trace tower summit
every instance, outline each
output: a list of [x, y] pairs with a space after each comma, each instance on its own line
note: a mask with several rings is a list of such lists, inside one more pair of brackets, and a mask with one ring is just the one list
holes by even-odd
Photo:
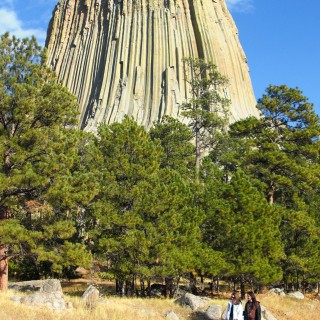
[[61, 0], [56, 6], [48, 30], [46, 44], [48, 51], [48, 63], [65, 85], [77, 96], [80, 107], [80, 125], [82, 129], [94, 132], [99, 122], [110, 123], [121, 120], [127, 114], [146, 127], [150, 127], [154, 121], [158, 121], [164, 115], [179, 117], [181, 104], [191, 97], [186, 79], [186, 66], [182, 59], [186, 57], [202, 58], [217, 65], [218, 71], [229, 79], [229, 85], [222, 93], [231, 100], [231, 122], [252, 115], [258, 115], [246, 58], [238, 38], [238, 32], [224, 0], [67, 0]]

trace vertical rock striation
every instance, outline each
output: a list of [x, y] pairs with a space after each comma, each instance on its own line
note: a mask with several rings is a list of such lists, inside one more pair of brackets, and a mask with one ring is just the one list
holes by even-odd
[[111, 123], [122, 119], [125, 114], [132, 116], [142, 125], [149, 127], [164, 115], [179, 117], [181, 103], [189, 98], [190, 93], [185, 77], [185, 66], [182, 60], [185, 57], [199, 57], [216, 64], [220, 72], [228, 77], [230, 83], [223, 93], [232, 100], [231, 111], [231, 121], [253, 115], [258, 115], [245, 55], [239, 42], [237, 29], [227, 8], [224, 0], [61, 0], [55, 8], [50, 22], [46, 44], [48, 51], [48, 62], [64, 84], [78, 97], [81, 117], [81, 128], [93, 132], [99, 122]]

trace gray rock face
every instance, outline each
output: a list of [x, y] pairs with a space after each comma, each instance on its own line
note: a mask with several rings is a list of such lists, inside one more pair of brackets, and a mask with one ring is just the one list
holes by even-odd
[[48, 30], [46, 45], [48, 49], [48, 63], [62, 81], [79, 99], [81, 118], [81, 129], [94, 132], [99, 122], [109, 123], [121, 121], [125, 115], [131, 116], [139, 123], [148, 128], [165, 114], [181, 119], [181, 104], [191, 98], [190, 87], [186, 80], [187, 68], [182, 59], [186, 57], [202, 58], [217, 65], [218, 71], [229, 79], [229, 85], [220, 93], [231, 100], [231, 121], [253, 115], [258, 115], [246, 58], [238, 38], [238, 31], [226, 5], [225, 0], [203, 0], [199, 1], [189, 0], [100, 0], [60, 0], [55, 9]]
[[40, 293], [35, 293], [27, 296], [20, 299], [20, 303], [23, 304], [30, 306], [40, 307], [44, 307], [50, 309], [58, 311], [62, 311], [71, 308], [71, 305], [65, 302], [63, 298], [60, 293], [55, 293], [38, 292]]
[[13, 290], [22, 292], [26, 292], [41, 291], [39, 290], [43, 287], [44, 283], [48, 281], [49, 280], [34, 280], [30, 281], [26, 281], [10, 283], [8, 284], [8, 288]]
[[19, 291], [37, 291], [24, 297], [17, 297], [15, 296], [13, 300], [29, 306], [33, 306], [46, 308], [51, 309], [57, 311], [61, 311], [72, 308], [72, 304], [65, 302], [61, 286], [60, 281], [55, 279], [50, 279], [48, 280], [30, 281], [18, 283], [14, 283], [10, 284], [10, 288]]
[[165, 318], [171, 320], [179, 320], [179, 318], [172, 310], [170, 311], [165, 314]]
[[262, 320], [277, 320], [265, 307], [261, 305], [261, 312]]
[[285, 296], [285, 293], [283, 289], [278, 288], [275, 288], [271, 289], [267, 292], [270, 294], [275, 294], [281, 296]]
[[177, 299], [176, 302], [177, 303], [183, 306], [188, 306], [194, 311], [204, 306], [208, 303], [208, 299], [196, 296], [190, 293], [186, 293], [186, 294]]
[[206, 319], [211, 320], [220, 320], [222, 317], [222, 307], [219, 305], [211, 305], [213, 306], [209, 306], [207, 310], [205, 311], [204, 315]]
[[92, 308], [94, 307], [94, 305], [98, 300], [100, 296], [100, 294], [99, 290], [92, 285], [90, 285], [86, 290], [82, 296], [82, 300], [83, 298], [86, 302], [87, 307]]
[[303, 293], [302, 293], [298, 291], [294, 292], [290, 292], [286, 295], [289, 297], [302, 300], [303, 298], [304, 300], [304, 296]]

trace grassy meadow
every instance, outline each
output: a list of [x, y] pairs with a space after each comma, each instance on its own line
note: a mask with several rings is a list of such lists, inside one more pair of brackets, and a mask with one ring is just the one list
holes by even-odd
[[[182, 307], [174, 303], [173, 299], [125, 298], [121, 298], [110, 295], [112, 292], [112, 286], [105, 285], [99, 289], [104, 293], [104, 297], [89, 308], [80, 296], [87, 287], [86, 283], [69, 282], [63, 284], [63, 289], [65, 296], [65, 300], [72, 303], [73, 309], [62, 312], [53, 312], [49, 310], [24, 306], [15, 302], [10, 299], [14, 295], [22, 297], [23, 293], [17, 292], [10, 290], [6, 292], [0, 292], [0, 301], [1, 319], [12, 320], [100, 320], [154, 320], [165, 319], [165, 314], [172, 310], [182, 319], [200, 320], [200, 317], [191, 312], [191, 309]], [[306, 314], [308, 319], [319, 319], [320, 315], [320, 297], [311, 294], [303, 300], [298, 300], [287, 297], [282, 297], [271, 294], [264, 294], [262, 295], [257, 295], [258, 300], [279, 320], [302, 320], [306, 319]], [[225, 298], [215, 298], [207, 305], [214, 304], [219, 304], [226, 308], [229, 293], [225, 293]]]

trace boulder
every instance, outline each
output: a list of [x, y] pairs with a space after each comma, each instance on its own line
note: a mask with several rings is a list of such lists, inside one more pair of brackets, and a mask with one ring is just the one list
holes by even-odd
[[277, 320], [265, 307], [261, 305], [261, 314], [262, 320]]
[[42, 308], [46, 308], [57, 311], [61, 311], [72, 308], [72, 305], [70, 303], [66, 303], [60, 293], [56, 294], [43, 292], [39, 292], [39, 293], [30, 294], [30, 295], [23, 297], [20, 299], [20, 303], [25, 305], [38, 307]]
[[30, 306], [42, 307], [51, 309], [57, 311], [61, 311], [72, 308], [72, 304], [64, 301], [64, 298], [61, 286], [60, 281], [56, 279], [48, 279], [50, 280], [29, 281], [18, 283], [14, 283], [10, 284], [10, 288], [17, 291], [22, 291], [26, 292], [31, 291], [36, 292], [23, 297], [19, 297], [15, 296], [12, 300]]
[[273, 294], [281, 296], [285, 296], [285, 294], [284, 289], [278, 288], [273, 288], [268, 291], [269, 294]]
[[99, 290], [92, 285], [90, 285], [86, 290], [82, 296], [82, 300], [83, 298], [86, 302], [86, 305], [91, 308], [93, 307], [95, 302], [99, 299], [100, 295], [100, 294]]
[[165, 317], [166, 319], [173, 320], [179, 320], [179, 318], [172, 310], [167, 312], [166, 311]]
[[175, 301], [177, 303], [183, 306], [188, 306], [194, 311], [206, 305], [210, 299], [197, 296], [194, 295], [190, 293], [186, 293]]
[[220, 320], [222, 316], [222, 306], [220, 305], [210, 305], [206, 311], [205, 311], [204, 315], [207, 320]]
[[300, 291], [296, 291], [294, 292], [290, 292], [286, 295], [289, 297], [302, 300], [303, 298], [304, 300], [304, 296], [303, 293], [299, 292]]

